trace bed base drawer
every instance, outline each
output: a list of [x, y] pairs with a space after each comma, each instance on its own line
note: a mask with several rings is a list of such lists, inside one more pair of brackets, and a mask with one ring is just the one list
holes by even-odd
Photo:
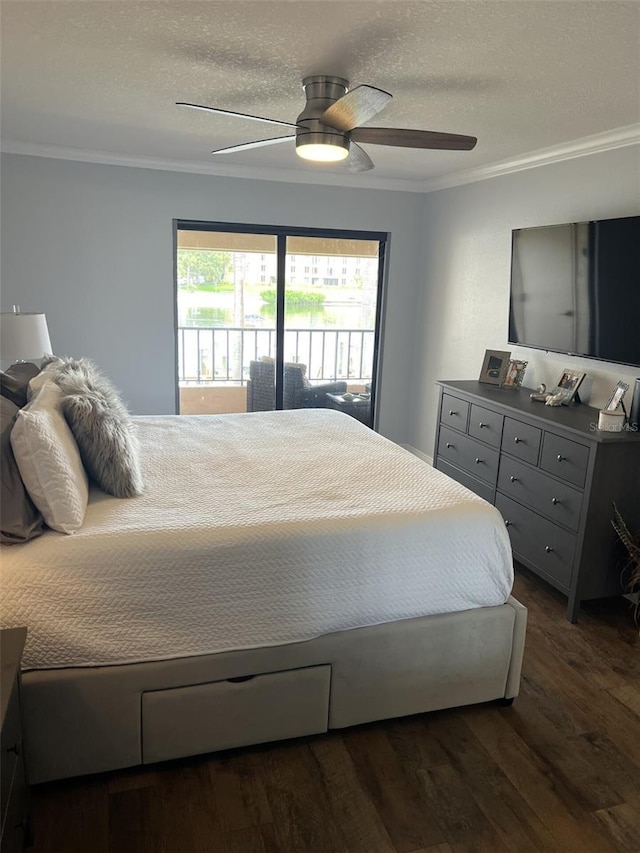
[[327, 732], [331, 665], [320, 665], [298, 669], [171, 689], [145, 692], [142, 696], [142, 722], [143, 764], [264, 742]]

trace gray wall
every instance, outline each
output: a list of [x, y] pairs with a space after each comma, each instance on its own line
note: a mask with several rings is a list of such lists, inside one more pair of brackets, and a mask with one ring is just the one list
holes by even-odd
[[[24, 310], [46, 311], [54, 347], [58, 353], [90, 356], [112, 378], [136, 413], [167, 413], [175, 410], [172, 260], [172, 222], [174, 218], [391, 231], [389, 272], [380, 395], [380, 429], [385, 436], [430, 455], [433, 447], [437, 379], [477, 378], [485, 348], [506, 349], [511, 228], [637, 214], [640, 191], [638, 148], [629, 147], [427, 194], [347, 189], [203, 176], [12, 155], [2, 156], [2, 223], [1, 308], [6, 312], [17, 301]], [[555, 384], [565, 366], [582, 366], [592, 381], [590, 404], [601, 407], [618, 378], [633, 379], [640, 371], [594, 361], [513, 348], [514, 357], [529, 359], [525, 385]]]
[[511, 234], [512, 228], [638, 214], [640, 210], [640, 163], [637, 146], [595, 154], [425, 195], [421, 294], [413, 337], [415, 344], [409, 434], [409, 443], [430, 456], [433, 450], [437, 395], [435, 380], [478, 378], [485, 348], [512, 350], [513, 356], [529, 361], [524, 384], [531, 388], [544, 381], [550, 387], [556, 384], [565, 366], [582, 368], [591, 382], [590, 404], [599, 407], [605, 404], [618, 378], [628, 380], [640, 375], [640, 370], [596, 361], [507, 346]]
[[172, 219], [184, 219], [358, 229], [391, 232], [390, 258], [380, 394], [380, 432], [401, 443], [407, 440], [411, 351], [406, 329], [412, 325], [419, 270], [418, 266], [423, 198], [419, 194], [376, 190], [358, 190], [185, 174], [6, 154], [2, 158], [2, 226], [1, 307], [4, 312], [17, 302], [24, 311], [45, 311], [55, 352], [93, 358], [120, 389], [134, 412], [150, 414], [175, 412], [175, 370]]

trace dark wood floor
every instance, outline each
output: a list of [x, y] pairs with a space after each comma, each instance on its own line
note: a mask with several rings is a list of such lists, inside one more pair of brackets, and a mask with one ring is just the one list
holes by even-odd
[[523, 573], [518, 575], [514, 595], [529, 608], [529, 626], [521, 695], [510, 708], [485, 705], [378, 723], [316, 737], [35, 787], [33, 799], [36, 842], [33, 853], [260, 853], [451, 853], [455, 851], [555, 851], [583, 853], [614, 851], [640, 852], [640, 640], [628, 602], [621, 599], [588, 604], [577, 626], [564, 620], [564, 599], [536, 579]]

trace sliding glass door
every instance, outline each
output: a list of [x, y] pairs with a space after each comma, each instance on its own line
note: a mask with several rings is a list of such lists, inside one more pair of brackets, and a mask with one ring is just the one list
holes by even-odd
[[176, 298], [179, 412], [187, 414], [262, 411], [285, 408], [333, 407], [373, 427], [381, 289], [386, 234], [224, 225], [220, 223], [176, 222]]

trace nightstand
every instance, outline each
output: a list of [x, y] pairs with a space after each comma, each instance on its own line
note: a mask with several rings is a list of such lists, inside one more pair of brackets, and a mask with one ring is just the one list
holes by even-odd
[[1, 746], [0, 761], [1, 834], [0, 853], [15, 853], [31, 842], [32, 835], [29, 797], [23, 752], [20, 698], [20, 662], [27, 634], [26, 627], [0, 630], [0, 655], [1, 667], [0, 690], [1, 725], [0, 742]]

